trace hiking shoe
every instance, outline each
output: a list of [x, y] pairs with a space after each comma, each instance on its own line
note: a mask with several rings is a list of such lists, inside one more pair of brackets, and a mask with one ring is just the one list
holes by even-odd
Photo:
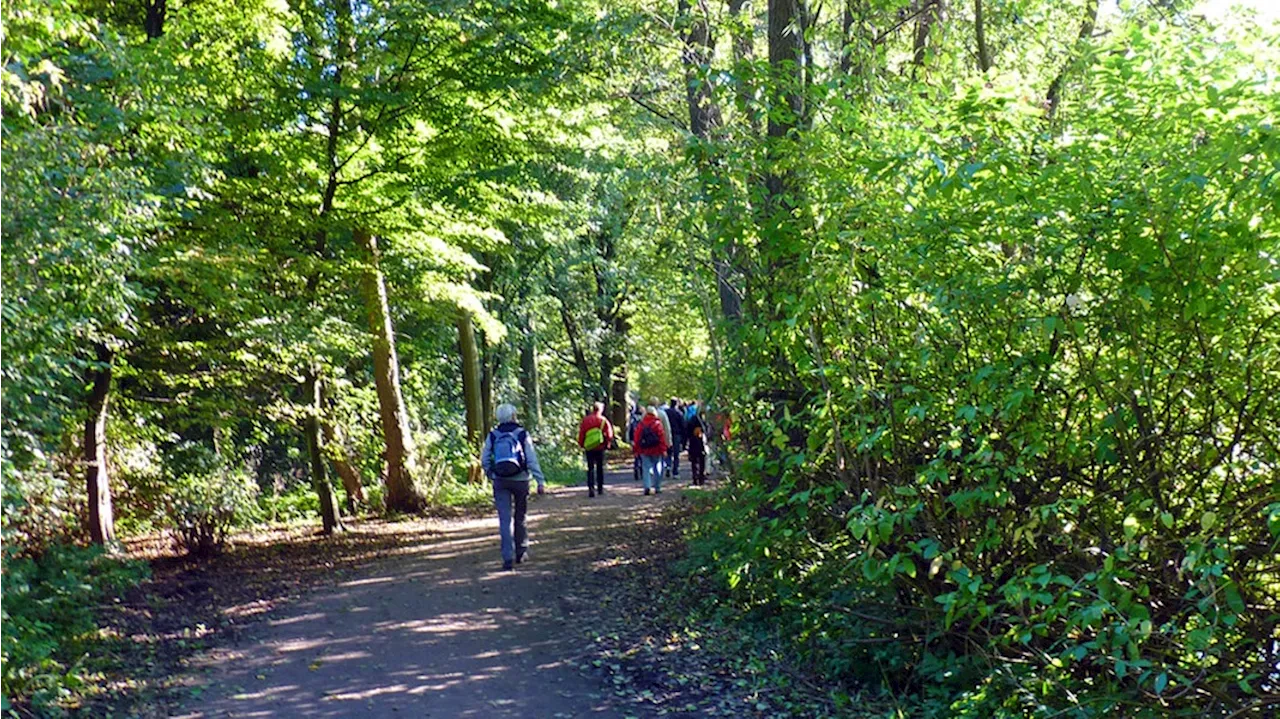
[[653, 491], [655, 491], [655, 494], [661, 494], [662, 492], [663, 491], [659, 488], [657, 488]]
[[529, 554], [527, 550], [518, 554], [515, 560], [516, 564], [520, 564], [528, 560]]
[[597, 494], [603, 495], [604, 494], [604, 490], [603, 486], [602, 486], [597, 489]]
[[503, 571], [514, 571], [514, 564], [510, 561], [503, 561]]
[[589, 489], [589, 498], [594, 498], [596, 493], [593, 489]]
[[651, 491], [651, 490], [647, 488], [645, 489], [644, 490], [644, 495], [646, 496], [650, 495]]

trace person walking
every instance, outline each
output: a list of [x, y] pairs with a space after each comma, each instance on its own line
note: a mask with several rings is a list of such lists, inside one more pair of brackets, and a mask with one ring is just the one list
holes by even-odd
[[687, 435], [687, 453], [689, 461], [693, 486], [701, 486], [705, 484], [706, 476], [706, 462], [707, 452], [705, 438], [708, 430], [697, 412], [696, 405], [692, 405], [693, 412], [688, 417], [685, 428]]
[[[695, 400], [690, 400], [684, 409], [684, 416], [686, 424], [698, 413], [699, 403]], [[704, 434], [706, 428], [704, 426]]]
[[[645, 415], [643, 409], [639, 404], [638, 398], [636, 403], [632, 404], [626, 434], [629, 443], [634, 436], [636, 428]], [[641, 480], [642, 466], [640, 455], [633, 453], [633, 481], [639, 482]]]
[[685, 432], [683, 411], [678, 407], [678, 398], [671, 398], [665, 411], [668, 421], [670, 444], [668, 452], [668, 460], [670, 464], [670, 476], [678, 478], [679, 474], [679, 456], [684, 447]]
[[[665, 410], [664, 404], [655, 396], [651, 398], [651, 403], [650, 407], [657, 410], [657, 414], [663, 428], [665, 438], [669, 447], [673, 437], [672, 429], [669, 417]], [[666, 476], [670, 476], [670, 461], [669, 456], [665, 455], [659, 459], [660, 472], [664, 472]]]
[[585, 455], [587, 467], [587, 484], [590, 497], [594, 498], [597, 493], [603, 494], [604, 462], [606, 448], [610, 446], [615, 438], [612, 424], [603, 416], [604, 404], [596, 401], [591, 411], [581, 422], [578, 433], [578, 443]]
[[481, 463], [485, 473], [492, 483], [499, 522], [500, 545], [504, 571], [513, 570], [515, 564], [528, 560], [528, 538], [526, 518], [530, 476], [536, 481], [538, 495], [545, 494], [545, 478], [539, 464], [533, 444], [527, 432], [516, 420], [516, 407], [505, 402], [496, 408], [496, 418], [500, 424], [487, 435], [482, 451]]
[[636, 428], [632, 440], [634, 454], [641, 459], [643, 467], [644, 495], [649, 495], [652, 490], [660, 494], [663, 474], [662, 469], [662, 462], [667, 453], [669, 447], [660, 417], [664, 413], [656, 406], [648, 406], [644, 417]]

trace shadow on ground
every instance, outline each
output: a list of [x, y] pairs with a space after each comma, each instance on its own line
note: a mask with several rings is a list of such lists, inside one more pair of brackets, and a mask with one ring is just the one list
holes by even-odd
[[[608, 530], [640, 519], [676, 493], [644, 498], [628, 472], [611, 472], [604, 497], [587, 499], [582, 488], [565, 488], [530, 503], [531, 561], [510, 572], [501, 572], [494, 519], [424, 520], [380, 528], [394, 541], [380, 542], [361, 566], [335, 577], [331, 585], [275, 610], [247, 631], [227, 635], [232, 641], [197, 657], [187, 678], [183, 708], [173, 714], [186, 717], [316, 717], [383, 716], [486, 717], [523, 716], [567, 717], [613, 715], [612, 693], [603, 689], [598, 678], [582, 674], [574, 661], [583, 654], [587, 597], [598, 595], [582, 583], [582, 571], [606, 553], [598, 541]], [[223, 604], [222, 616], [236, 623], [270, 611], [255, 601]], [[242, 566], [251, 582], [252, 568]], [[298, 571], [319, 571], [312, 565]]]

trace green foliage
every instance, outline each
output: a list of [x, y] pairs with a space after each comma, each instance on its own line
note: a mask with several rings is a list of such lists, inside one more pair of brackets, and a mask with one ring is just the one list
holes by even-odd
[[953, 96], [935, 95], [889, 120], [856, 105], [840, 109], [798, 149], [812, 228], [760, 235], [759, 267], [788, 255], [804, 262], [755, 286], [758, 324], [743, 331], [743, 370], [753, 383], [737, 400], [748, 458], [744, 478], [696, 528], [692, 571], [718, 576], [724, 600], [748, 615], [775, 617], [817, 667], [831, 676], [915, 698], [921, 711], [936, 716], [1224, 716], [1263, 702], [1275, 690], [1278, 536], [1268, 513], [1279, 491], [1280, 325], [1277, 98], [1274, 76], [1264, 69], [1275, 48], [1242, 32], [1138, 23], [1120, 26], [1096, 52], [1098, 66], [1050, 134], [1032, 93], [1017, 76], [956, 83]]
[[110, 557], [99, 548], [84, 548], [61, 544], [51, 545], [38, 557], [16, 557], [11, 544], [6, 544], [4, 554], [3, 638], [2, 663], [3, 695], [6, 699], [22, 697], [37, 713], [55, 712], [57, 703], [82, 687], [86, 680], [82, 664], [86, 643], [94, 636], [96, 609], [108, 597], [117, 596], [146, 577], [146, 565]]
[[176, 545], [191, 555], [208, 556], [221, 551], [230, 531], [235, 527], [259, 518], [257, 501], [258, 487], [242, 469], [232, 466], [202, 443], [189, 442], [172, 447], [166, 454], [164, 467], [153, 482], [139, 487], [140, 501], [156, 508], [155, 525], [171, 532]]
[[263, 521], [278, 522], [310, 521], [319, 515], [319, 501], [313, 489], [305, 485], [300, 485], [281, 494], [262, 493], [257, 498], [258, 515]]

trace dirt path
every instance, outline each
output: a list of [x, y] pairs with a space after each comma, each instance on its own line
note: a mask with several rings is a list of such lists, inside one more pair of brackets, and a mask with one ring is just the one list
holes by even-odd
[[606, 494], [589, 500], [583, 487], [557, 489], [529, 504], [530, 560], [512, 572], [501, 571], [495, 519], [430, 521], [438, 533], [330, 588], [316, 592], [253, 627], [236, 647], [211, 651], [196, 664], [208, 686], [187, 704], [182, 717], [348, 717], [352, 716], [475, 717], [560, 717], [613, 716], [610, 696], [597, 681], [581, 674], [572, 660], [583, 652], [584, 627], [576, 624], [575, 611], [584, 608], [572, 580], [601, 553], [592, 540], [598, 529], [637, 519], [671, 499], [686, 482], [673, 483], [663, 495], [645, 497], [629, 472], [611, 471], [606, 478]]

